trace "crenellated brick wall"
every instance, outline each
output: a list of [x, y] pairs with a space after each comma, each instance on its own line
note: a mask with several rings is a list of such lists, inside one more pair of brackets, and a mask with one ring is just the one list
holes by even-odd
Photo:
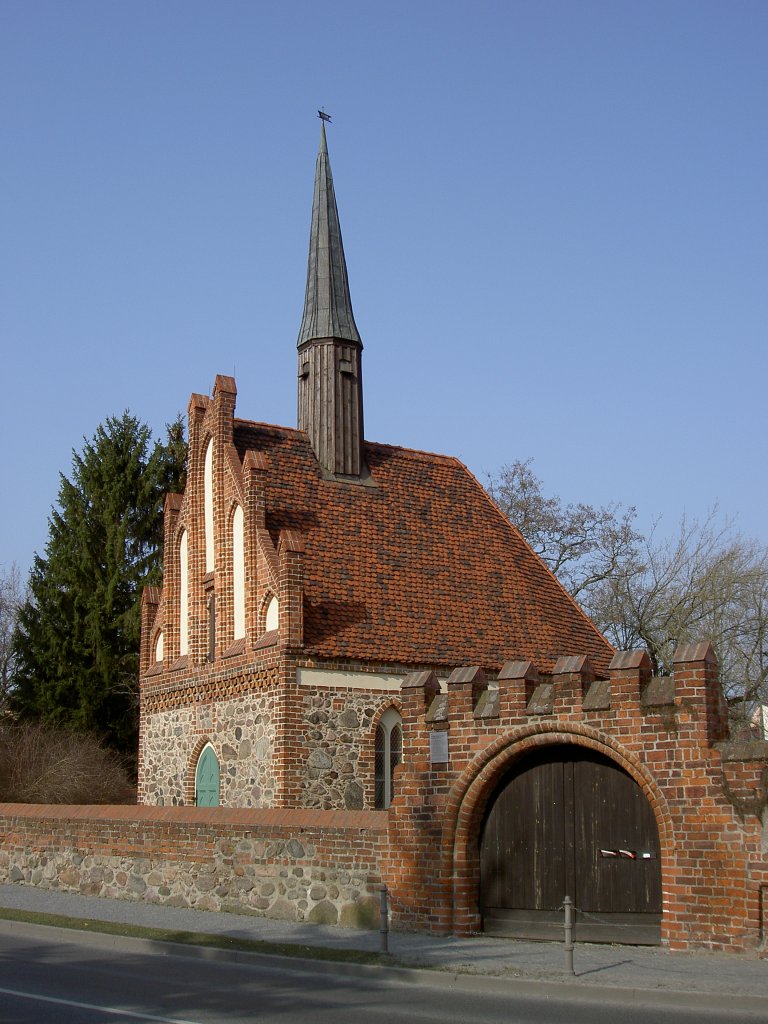
[[[672, 948], [752, 949], [765, 940], [768, 885], [768, 744], [755, 744], [745, 751], [724, 742], [725, 717], [714, 654], [707, 643], [679, 648], [672, 679], [652, 679], [646, 653], [624, 652], [613, 658], [608, 679], [598, 679], [586, 658], [561, 658], [550, 677], [541, 679], [531, 662], [509, 662], [491, 682], [479, 668], [457, 669], [448, 680], [448, 694], [441, 694], [432, 673], [416, 673], [406, 679], [401, 690], [405, 756], [396, 776], [396, 797], [390, 809], [388, 860], [382, 871], [392, 889], [394, 910], [400, 922], [441, 932], [470, 933], [480, 930], [478, 840], [484, 815], [503, 777], [517, 760], [546, 745], [574, 744], [605, 755], [619, 765], [640, 785], [656, 817], [660, 839], [663, 900], [662, 938]], [[447, 763], [432, 763], [429, 733], [446, 731], [450, 756]]]

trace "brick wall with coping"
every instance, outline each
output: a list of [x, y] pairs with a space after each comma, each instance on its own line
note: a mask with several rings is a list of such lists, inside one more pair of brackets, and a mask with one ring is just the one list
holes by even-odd
[[379, 860], [386, 837], [386, 814], [382, 812], [336, 812], [188, 808], [13, 805], [0, 805], [0, 881], [78, 893], [216, 911], [252, 913], [287, 920], [372, 927], [378, 923]]

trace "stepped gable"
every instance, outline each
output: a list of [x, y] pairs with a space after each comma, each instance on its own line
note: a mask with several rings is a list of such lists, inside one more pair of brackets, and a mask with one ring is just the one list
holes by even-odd
[[266, 524], [275, 544], [281, 529], [299, 529], [306, 539], [304, 570], [304, 650], [317, 657], [450, 666], [472, 662], [494, 670], [510, 659], [531, 659], [546, 673], [562, 655], [587, 654], [600, 674], [606, 671], [614, 650], [490, 500], [483, 488], [461, 462], [454, 458], [373, 443], [364, 444], [373, 486], [340, 482], [323, 476], [305, 432], [235, 419], [234, 441], [241, 461], [249, 448], [267, 455]]

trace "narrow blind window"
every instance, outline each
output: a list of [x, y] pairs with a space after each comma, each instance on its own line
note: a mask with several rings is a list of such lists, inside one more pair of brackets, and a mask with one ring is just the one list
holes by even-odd
[[386, 764], [385, 745], [386, 743], [385, 732], [380, 723], [376, 729], [375, 752], [375, 809], [382, 809], [389, 805], [385, 803], [386, 783]]
[[402, 729], [399, 723], [393, 726], [389, 735], [389, 771], [387, 807], [390, 804], [394, 796], [394, 768], [402, 762]]
[[233, 592], [233, 615], [234, 623], [233, 636], [235, 640], [245, 637], [245, 570], [244, 547], [244, 517], [242, 508], [239, 504], [235, 509], [232, 521]]
[[204, 458], [204, 517], [205, 539], [205, 568], [206, 574], [214, 571], [215, 565], [214, 542], [214, 510], [213, 487], [213, 440], [211, 439], [207, 446]]
[[211, 593], [208, 600], [208, 661], [212, 663], [215, 659], [216, 627], [215, 594]]
[[180, 576], [179, 595], [179, 655], [183, 656], [188, 654], [188, 645], [189, 627], [188, 618], [189, 614], [188, 601], [188, 541], [186, 529], [181, 536], [179, 544], [179, 572]]

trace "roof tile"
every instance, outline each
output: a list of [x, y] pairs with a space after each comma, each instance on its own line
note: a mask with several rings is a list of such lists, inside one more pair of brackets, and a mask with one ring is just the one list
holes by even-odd
[[550, 671], [560, 656], [588, 655], [597, 670], [605, 672], [614, 650], [497, 508], [467, 468], [454, 458], [372, 443], [364, 446], [374, 486], [324, 479], [305, 432], [235, 419], [235, 442], [241, 461], [249, 449], [268, 457], [269, 471], [265, 476], [266, 525], [275, 545], [282, 530], [298, 530], [304, 537], [305, 650], [317, 657], [453, 666], [472, 664], [497, 669], [510, 660], [531, 660], [540, 671]]

